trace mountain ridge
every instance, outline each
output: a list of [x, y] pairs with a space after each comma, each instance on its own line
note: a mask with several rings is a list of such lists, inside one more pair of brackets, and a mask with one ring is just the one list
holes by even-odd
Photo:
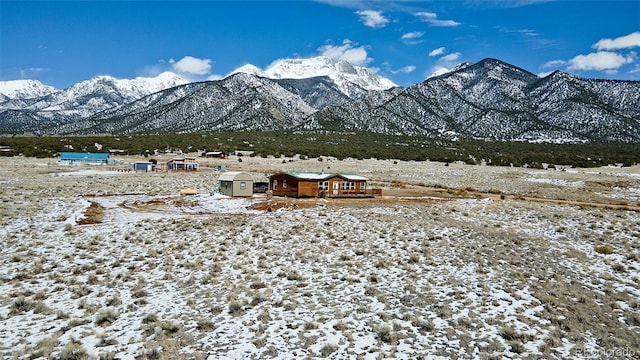
[[[17, 128], [10, 120], [22, 117], [22, 128], [41, 134], [127, 134], [173, 132], [293, 130], [359, 130], [386, 134], [453, 138], [464, 137], [490, 140], [544, 142], [575, 142], [600, 141], [640, 142], [640, 82], [630, 81], [584, 79], [559, 71], [542, 77], [497, 59], [486, 58], [474, 64], [462, 64], [449, 72], [428, 78], [407, 88], [394, 86], [379, 90], [369, 77], [371, 73], [360, 76], [357, 67], [323, 58], [315, 58], [307, 62], [291, 60], [276, 62], [265, 71], [249, 64], [221, 80], [177, 85], [118, 105], [118, 94], [107, 87], [100, 92], [100, 99], [113, 100], [113, 105], [87, 116], [78, 116], [66, 121], [38, 122], [40, 114], [28, 107], [12, 112], [0, 110], [0, 131], [9, 133]], [[303, 77], [319, 73], [309, 69], [319, 64], [328, 67], [321, 76]], [[343, 77], [338, 79], [335, 74], [359, 76], [362, 86]], [[286, 71], [282, 68], [299, 78], [279, 78]], [[287, 67], [301, 65], [295, 72]]]

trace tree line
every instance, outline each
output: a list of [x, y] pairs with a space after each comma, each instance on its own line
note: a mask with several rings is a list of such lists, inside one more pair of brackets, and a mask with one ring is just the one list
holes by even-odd
[[462, 139], [454, 140], [442, 138], [395, 136], [363, 132], [300, 131], [267, 131], [263, 132], [212, 132], [192, 134], [169, 134], [109, 136], [46, 136], [38, 137], [16, 136], [0, 138], [0, 154], [5, 156], [56, 157], [63, 151], [102, 152], [113, 151], [118, 154], [151, 157], [159, 153], [180, 151], [190, 153], [220, 150], [231, 155], [237, 151], [251, 151], [253, 156], [292, 157], [296, 155], [309, 158], [329, 156], [341, 159], [349, 158], [364, 159], [370, 158], [424, 161], [455, 162], [460, 161], [470, 164], [542, 168], [544, 164], [570, 165], [576, 167], [593, 167], [616, 164], [629, 166], [640, 163], [640, 144], [628, 143], [593, 143], [559, 144], [496, 141], [486, 141], [474, 139]]

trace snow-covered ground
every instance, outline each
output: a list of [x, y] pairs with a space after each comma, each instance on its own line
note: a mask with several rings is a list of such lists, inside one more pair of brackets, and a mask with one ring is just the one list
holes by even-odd
[[[271, 358], [397, 359], [504, 358], [638, 358], [640, 347], [640, 212], [517, 200], [510, 195], [505, 201], [493, 198], [384, 202], [361, 206], [313, 206], [267, 212], [247, 209], [264, 198], [236, 199], [212, 194], [218, 174], [204, 165], [198, 173], [162, 173], [142, 174], [58, 167], [43, 160], [0, 158], [1, 241], [0, 270], [0, 354], [6, 358], [98, 358], [102, 359], [173, 358], [206, 359]], [[503, 193], [638, 205], [638, 199], [626, 197], [640, 190], [639, 168], [532, 172], [525, 169], [366, 160], [292, 160], [245, 158], [226, 160], [227, 170], [251, 171], [256, 178], [279, 169], [346, 171], [359, 173], [386, 187], [422, 184], [464, 189], [498, 190]], [[79, 225], [91, 203], [98, 203], [105, 213], [100, 224]], [[197, 188], [200, 195], [179, 197], [180, 188]]]

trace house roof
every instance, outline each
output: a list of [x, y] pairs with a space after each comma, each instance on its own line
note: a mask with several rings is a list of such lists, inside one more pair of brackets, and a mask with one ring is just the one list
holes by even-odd
[[105, 153], [92, 153], [70, 152], [62, 152], [60, 155], [60, 160], [72, 160], [95, 161], [107, 161], [109, 158], [109, 154]]
[[287, 171], [282, 173], [284, 173], [299, 179], [310, 180], [324, 180], [332, 177], [337, 176], [353, 181], [367, 181], [367, 178], [359, 175], [346, 173], [336, 173], [314, 172], [299, 172]]
[[221, 174], [218, 180], [221, 181], [232, 181], [236, 180], [253, 181], [253, 179], [251, 175], [247, 173], [241, 172], [226, 172]]
[[177, 163], [181, 162], [185, 162], [185, 160], [196, 160], [196, 157], [182, 157], [178, 158], [173, 158], [167, 162], [177, 162]]
[[359, 175], [353, 174], [340, 173], [336, 175], [338, 175], [343, 177], [349, 180], [356, 181], [366, 181], [369, 180], [365, 177]]

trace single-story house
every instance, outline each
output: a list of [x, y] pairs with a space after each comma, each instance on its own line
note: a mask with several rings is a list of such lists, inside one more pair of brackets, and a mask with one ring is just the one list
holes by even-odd
[[282, 172], [269, 176], [269, 188], [274, 196], [283, 196], [299, 198], [302, 197], [372, 197], [381, 195], [381, 190], [366, 187], [368, 179], [362, 176], [353, 174], [341, 173], [309, 172]]
[[166, 163], [166, 169], [170, 171], [195, 171], [199, 168], [195, 157], [184, 157], [182, 158], [174, 158]]
[[133, 170], [137, 172], [139, 171], [142, 172], [150, 172], [155, 171], [157, 165], [151, 162], [134, 162], [133, 165]]
[[250, 174], [242, 172], [226, 172], [221, 174], [218, 180], [219, 182], [219, 193], [225, 195], [235, 197], [248, 197], [253, 196], [253, 178]]
[[110, 157], [108, 153], [101, 153], [79, 152], [61, 152], [58, 162], [62, 164], [74, 165], [78, 164], [97, 165], [105, 165], [110, 163]]

